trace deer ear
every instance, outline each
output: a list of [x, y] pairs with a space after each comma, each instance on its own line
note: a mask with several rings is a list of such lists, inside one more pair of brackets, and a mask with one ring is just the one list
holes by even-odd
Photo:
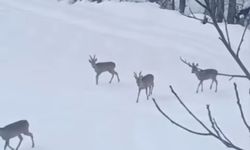
[[88, 61], [91, 63], [91, 60]]
[[199, 64], [197, 62], [196, 64], [197, 68]]

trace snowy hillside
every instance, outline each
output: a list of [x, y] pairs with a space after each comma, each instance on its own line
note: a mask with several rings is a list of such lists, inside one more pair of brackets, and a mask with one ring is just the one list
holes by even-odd
[[[233, 88], [233, 82], [237, 82], [239, 87], [243, 105], [249, 121], [250, 112], [248, 108], [250, 104], [248, 92], [250, 85], [245, 79], [235, 79], [231, 81], [224, 77], [218, 77], [219, 84], [217, 93], [209, 90], [210, 81], [204, 82], [204, 92], [197, 94], [195, 92], [198, 82], [197, 78], [191, 73], [191, 69], [180, 61], [180, 56], [191, 62], [198, 62], [201, 68], [214, 68], [223, 73], [241, 74], [241, 71], [218, 39], [218, 35], [213, 26], [203, 25], [199, 22], [182, 16], [178, 12], [159, 9], [157, 5], [149, 3], [104, 2], [99, 4], [83, 2], [72, 5], [54, 0], [0, 0], [0, 99], [1, 103], [0, 116], [0, 127], [4, 126], [12, 122], [22, 119], [27, 119], [30, 123], [30, 129], [34, 135], [36, 146], [34, 150], [128, 150], [198, 150], [202, 149], [224, 150], [228, 149], [216, 140], [210, 137], [202, 137], [190, 134], [174, 126], [159, 113], [151, 100], [146, 101], [145, 92], [142, 91], [139, 103], [135, 103], [138, 88], [132, 73], [141, 71], [145, 74], [152, 73], [155, 77], [155, 86], [153, 94], [163, 109], [175, 119], [181, 123], [195, 130], [203, 130], [183, 109], [169, 91], [169, 85], [173, 86], [189, 107], [210, 127], [205, 106], [210, 103], [213, 114], [226, 134], [236, 143], [246, 149], [250, 149], [249, 136], [240, 119]], [[100, 76], [100, 85], [95, 86], [95, 73], [88, 60], [90, 55], [96, 54], [99, 61], [114, 61], [121, 80], [118, 84], [115, 77], [112, 84], [108, 84], [111, 75], [107, 73]], [[241, 51], [241, 57], [245, 64], [250, 68], [250, 33], [248, 30]], [[233, 25], [229, 27], [233, 47], [237, 46], [243, 30], [241, 26]], [[25, 136], [20, 150], [31, 150], [31, 140]], [[18, 138], [11, 140], [12, 147], [17, 144]], [[0, 139], [0, 148], [4, 147], [4, 141]]]

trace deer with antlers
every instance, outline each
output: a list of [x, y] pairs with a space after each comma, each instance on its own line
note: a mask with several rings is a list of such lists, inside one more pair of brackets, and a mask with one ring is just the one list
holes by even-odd
[[216, 78], [218, 74], [218, 71], [214, 69], [202, 69], [198, 68], [198, 63], [192, 63], [192, 64], [181, 58], [180, 58], [182, 62], [186, 64], [187, 65], [192, 68], [192, 73], [194, 73], [200, 81], [197, 87], [196, 93], [198, 93], [200, 87], [201, 85], [201, 92], [203, 92], [203, 81], [206, 80], [211, 79], [212, 81], [210, 85], [210, 89], [212, 89], [212, 88], [214, 81], [216, 85], [215, 92], [217, 92], [217, 90], [218, 82]]
[[116, 66], [114, 62], [101, 62], [97, 63], [97, 59], [95, 55], [92, 57], [91, 55], [89, 61], [91, 65], [94, 69], [96, 73], [96, 85], [98, 85], [98, 82], [100, 74], [104, 72], [109, 72], [112, 76], [109, 82], [110, 83], [111, 83], [114, 77], [115, 74], [119, 83], [120, 81], [119, 76], [117, 72], [115, 70], [115, 66]]
[[136, 100], [137, 104], [139, 100], [139, 96], [142, 89], [145, 89], [146, 91], [147, 100], [148, 100], [150, 95], [152, 95], [154, 84], [154, 76], [152, 74], [148, 74], [144, 76], [143, 76], [141, 71], [138, 76], [134, 71], [134, 77], [135, 77], [138, 88], [137, 102]]

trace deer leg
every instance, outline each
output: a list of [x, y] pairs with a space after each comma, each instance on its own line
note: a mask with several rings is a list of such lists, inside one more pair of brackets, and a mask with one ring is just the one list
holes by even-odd
[[138, 90], [137, 101], [136, 100], [137, 104], [139, 101], [139, 97], [141, 90], [141, 89]]
[[6, 150], [7, 146], [9, 142], [9, 140], [6, 140], [4, 147], [4, 150]]
[[114, 69], [113, 72], [116, 76], [117, 77], [117, 81], [120, 82], [120, 79], [118, 74]]
[[203, 92], [203, 80], [201, 83], [201, 92]]
[[218, 83], [217, 79], [214, 80], [216, 84], [216, 87], [215, 92], [217, 92], [217, 89]]
[[148, 96], [152, 95], [151, 94], [151, 86], [149, 86], [148, 89]]
[[16, 150], [18, 150], [23, 140], [23, 137], [20, 135], [18, 135], [19, 140], [20, 140], [16, 148]]
[[151, 94], [152, 96], [154, 85], [154, 83], [151, 87]]
[[96, 74], [96, 85], [98, 85], [98, 81], [99, 77], [100, 74]]
[[4, 150], [6, 150], [7, 146], [12, 150], [14, 150], [14, 148], [9, 145], [9, 140], [7, 140], [4, 147]]
[[22, 134], [29, 136], [30, 136], [30, 137], [32, 141], [32, 148], [34, 148], [35, 147], [33, 135], [31, 132], [28, 131]]
[[145, 89], [146, 92], [147, 100], [149, 99], [148, 88]]
[[200, 85], [201, 85], [202, 81], [200, 81], [197, 87], [196, 92], [197, 93], [198, 93]]
[[117, 78], [118, 82], [120, 82], [120, 79], [118, 74], [115, 70], [114, 72]]
[[211, 91], [214, 81], [214, 79], [212, 79], [212, 81], [210, 85], [210, 89]]
[[112, 75], [112, 76], [109, 82], [110, 84], [112, 82], [114, 75], [114, 73], [110, 72]]

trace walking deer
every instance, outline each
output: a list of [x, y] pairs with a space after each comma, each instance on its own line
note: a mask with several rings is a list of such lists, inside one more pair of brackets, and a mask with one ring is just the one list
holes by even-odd
[[136, 100], [137, 104], [139, 102], [139, 98], [141, 90], [144, 89], [145, 89], [147, 98], [148, 101], [150, 95], [152, 95], [154, 84], [154, 76], [152, 74], [148, 74], [144, 76], [143, 76], [141, 72], [140, 72], [138, 76], [134, 71], [134, 77], [135, 77], [138, 88], [137, 102]]
[[4, 150], [6, 150], [7, 146], [12, 150], [15, 150], [14, 148], [10, 146], [9, 142], [11, 138], [18, 137], [20, 141], [19, 142], [16, 148], [16, 150], [18, 150], [22, 142], [23, 138], [21, 134], [23, 134], [31, 137], [32, 143], [32, 149], [35, 146], [33, 138], [33, 134], [29, 131], [29, 124], [27, 120], [21, 120], [16, 122], [15, 122], [6, 126], [2, 128], [0, 128], [0, 135], [5, 142]]
[[115, 70], [115, 66], [116, 66], [114, 62], [101, 62], [97, 63], [97, 59], [94, 54], [93, 58], [91, 55], [89, 61], [92, 66], [94, 69], [96, 73], [96, 85], [98, 85], [98, 82], [100, 74], [104, 72], [108, 72], [112, 75], [110, 80], [109, 83], [111, 83], [114, 77], [115, 74], [119, 83], [120, 81], [119, 76], [117, 72]]
[[193, 63], [191, 64], [181, 58], [180, 58], [182, 62], [186, 64], [187, 65], [192, 68], [192, 73], [194, 73], [200, 81], [197, 87], [196, 92], [197, 94], [199, 90], [200, 85], [201, 86], [201, 90], [203, 93], [203, 81], [206, 80], [211, 79], [212, 81], [210, 85], [210, 89], [212, 89], [213, 84], [215, 81], [216, 85], [215, 92], [217, 92], [217, 90], [218, 82], [216, 78], [218, 74], [218, 71], [214, 69], [202, 69], [198, 68], [198, 63]]

